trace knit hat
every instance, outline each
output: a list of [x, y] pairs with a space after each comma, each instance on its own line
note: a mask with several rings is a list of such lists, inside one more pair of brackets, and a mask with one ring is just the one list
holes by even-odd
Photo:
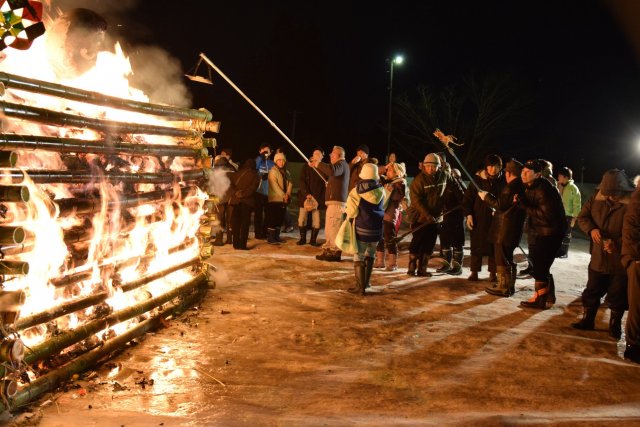
[[391, 164], [391, 166], [394, 170], [398, 178], [404, 178], [406, 175], [406, 167], [404, 163], [398, 163], [396, 162]]
[[605, 172], [600, 183], [597, 188], [603, 196], [614, 196], [629, 192], [633, 192], [635, 188], [630, 180], [627, 176], [624, 170], [612, 169]]
[[364, 179], [362, 180], [372, 179], [376, 180], [379, 179], [378, 169], [377, 165], [376, 165], [372, 163], [367, 163], [363, 164], [362, 168], [359, 174], [359, 178]]
[[505, 167], [505, 171], [506, 171], [516, 176], [520, 176], [523, 165], [518, 160], [514, 159], [510, 159], [506, 164]]
[[286, 155], [285, 157], [284, 153], [278, 152], [280, 153], [276, 153], [274, 157], [274, 162], [275, 162], [279, 160], [284, 160], [286, 163]]
[[368, 155], [370, 154], [370, 151], [368, 146], [364, 144], [362, 144], [357, 147], [356, 151], [362, 151]]
[[531, 160], [527, 160], [523, 166], [523, 168], [526, 168], [533, 171], [533, 172], [540, 173], [546, 165], [539, 159], [529, 159]]
[[426, 163], [433, 164], [434, 164], [438, 166], [441, 166], [441, 162], [440, 158], [437, 154], [433, 153], [428, 153], [424, 159], [423, 163], [428, 164]]

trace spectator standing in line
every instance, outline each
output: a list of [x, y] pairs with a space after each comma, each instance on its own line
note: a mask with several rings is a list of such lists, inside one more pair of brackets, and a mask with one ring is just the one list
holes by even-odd
[[381, 182], [384, 186], [385, 194], [385, 206], [383, 222], [383, 237], [379, 242], [376, 249], [374, 268], [384, 268], [388, 271], [393, 271], [397, 270], [397, 260], [398, 248], [396, 238], [397, 236], [398, 224], [401, 220], [403, 202], [407, 207], [409, 197], [407, 185], [405, 177], [406, 171], [404, 163], [394, 163], [387, 164], [386, 173]]
[[267, 226], [267, 242], [272, 244], [285, 242], [280, 237], [281, 228], [284, 218], [288, 203], [290, 202], [293, 187], [290, 174], [286, 167], [286, 158], [283, 152], [279, 152], [274, 156], [275, 166], [269, 170], [268, 179], [268, 199], [266, 220]]
[[356, 183], [359, 179], [359, 173], [362, 168], [364, 164], [368, 163], [369, 153], [370, 153], [369, 148], [367, 145], [362, 144], [357, 147], [356, 154], [349, 165], [350, 171], [350, 179], [348, 189], [350, 191], [354, 188]]
[[567, 167], [563, 167], [558, 170], [558, 186], [562, 199], [565, 211], [567, 222], [567, 228], [560, 250], [557, 255], [558, 258], [567, 258], [572, 235], [572, 230], [575, 225], [577, 216], [580, 212], [582, 206], [581, 201], [581, 194], [572, 177], [572, 170]]
[[337, 262], [341, 261], [341, 257], [342, 251], [336, 246], [335, 239], [342, 223], [343, 215], [346, 205], [350, 175], [350, 171], [349, 166], [345, 159], [345, 149], [339, 146], [334, 146], [330, 154], [330, 165], [313, 159], [309, 162], [309, 166], [316, 168], [325, 175], [328, 176], [328, 181], [325, 191], [325, 203], [326, 207], [325, 222], [325, 241], [322, 254], [315, 256], [319, 260]]
[[383, 225], [385, 192], [382, 185], [379, 181], [378, 166], [372, 163], [367, 163], [360, 169], [359, 178], [354, 188], [349, 193], [346, 206], [346, 218], [355, 223], [355, 235], [357, 246], [357, 251], [354, 255], [354, 263], [355, 285], [347, 290], [351, 293], [365, 295], [366, 290], [370, 285], [370, 281], [377, 244], [382, 239], [383, 231]]
[[[311, 228], [311, 234], [309, 244], [313, 246], [318, 246], [317, 239], [321, 226], [321, 217], [320, 212], [325, 210], [325, 191], [327, 176], [305, 163], [301, 169], [298, 196], [299, 209], [298, 224], [300, 235], [300, 239], [296, 245], [303, 245], [307, 243], [306, 237], [308, 229]], [[316, 148], [311, 156], [311, 160], [319, 163], [323, 160], [324, 153], [320, 148]], [[308, 217], [311, 216], [311, 224], [308, 224]]]
[[623, 218], [630, 200], [630, 195], [635, 189], [623, 170], [613, 169], [604, 173], [596, 194], [589, 198], [582, 208], [577, 218], [577, 222], [582, 231], [590, 237], [590, 251], [591, 257], [588, 268], [588, 278], [586, 286], [582, 293], [583, 319], [571, 325], [576, 329], [589, 330], [594, 329], [596, 315], [602, 298], [606, 295], [610, 310], [609, 335], [618, 340], [621, 336], [621, 323], [624, 312], [628, 309], [627, 288], [627, 276], [621, 260]]
[[265, 226], [266, 209], [268, 201], [268, 175], [271, 168], [276, 164], [269, 158], [271, 154], [271, 147], [267, 144], [262, 144], [259, 149], [259, 155], [257, 156], [255, 161], [257, 170], [261, 180], [260, 184], [257, 189], [255, 197], [256, 199], [254, 217], [254, 231], [256, 239], [266, 239], [266, 224]]
[[251, 158], [246, 160], [238, 171], [231, 174], [230, 179], [231, 184], [229, 190], [229, 204], [233, 206], [232, 222], [233, 242], [234, 249], [241, 250], [248, 250], [247, 243], [252, 211], [255, 205], [255, 190], [261, 181], [256, 168], [255, 160]]
[[638, 181], [638, 177], [635, 178], [636, 189], [632, 195], [623, 219], [621, 261], [626, 271], [628, 279], [628, 295], [629, 309], [626, 324], [626, 348], [624, 354], [624, 358], [640, 364], [640, 186]]

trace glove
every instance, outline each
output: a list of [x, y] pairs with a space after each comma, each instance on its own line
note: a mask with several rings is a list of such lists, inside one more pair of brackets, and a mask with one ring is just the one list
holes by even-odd
[[473, 228], [474, 224], [472, 215], [468, 215], [466, 218], [466, 223], [469, 230], [473, 230]]

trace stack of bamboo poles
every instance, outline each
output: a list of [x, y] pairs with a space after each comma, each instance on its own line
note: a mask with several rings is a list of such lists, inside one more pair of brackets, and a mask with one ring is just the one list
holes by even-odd
[[[0, 185], [0, 410], [10, 410], [27, 403], [112, 354], [130, 341], [157, 326], [166, 318], [195, 304], [213, 284], [203, 260], [213, 253], [210, 241], [212, 226], [206, 221], [216, 221], [213, 213], [202, 215], [200, 233], [169, 249], [169, 253], [176, 253], [193, 247], [197, 239], [200, 253], [182, 262], [128, 281], [119, 280], [118, 271], [132, 265], [145, 265], [155, 257], [153, 251], [128, 259], [110, 259], [97, 266], [79, 266], [66, 275], [49, 278], [48, 285], [64, 291], [69, 297], [41, 312], [20, 316], [20, 308], [29, 289], [6, 290], [4, 284], [13, 277], [29, 275], [29, 264], [14, 257], [32, 250], [34, 237], [23, 227], [3, 222], [7, 204], [27, 204], [31, 196], [25, 181], [25, 172], [35, 184], [82, 184], [96, 181], [95, 172], [82, 168], [62, 170], [16, 169], [16, 161], [21, 154], [30, 151], [56, 152], [68, 156], [83, 154], [147, 157], [170, 159], [177, 157], [193, 158], [197, 168], [175, 172], [166, 168], [158, 172], [124, 172], [112, 169], [102, 171], [101, 178], [121, 188], [118, 200], [102, 200], [95, 194], [52, 200], [60, 216], [73, 215], [89, 218], [104, 209], [125, 211], [130, 208], [163, 202], [172, 196], [181, 200], [205, 185], [208, 178], [207, 147], [215, 146], [215, 138], [205, 138], [205, 133], [219, 131], [219, 122], [211, 122], [211, 112], [134, 101], [0, 72], [0, 96], [5, 95], [5, 90], [28, 92], [163, 118], [162, 126], [97, 119], [0, 100], [0, 115], [3, 119], [30, 122], [48, 127], [91, 129], [103, 138], [91, 140], [34, 135], [0, 133], [0, 173], [9, 185]], [[74, 293], [74, 286], [92, 278], [95, 268], [109, 275], [111, 285], [123, 292], [143, 291], [144, 287], [165, 276], [181, 270], [189, 271], [191, 279], [158, 295], [149, 294], [134, 305], [115, 311], [105, 303], [113, 294], [104, 286], [94, 286], [90, 295]], [[87, 247], [92, 235], [90, 220], [87, 225], [64, 230], [64, 243], [79, 254], [73, 265], [81, 264], [83, 245]], [[45, 340], [34, 346], [25, 348], [20, 335], [35, 328], [47, 331]], [[144, 144], [131, 135], [160, 135], [174, 139], [175, 144]], [[79, 323], [71, 329], [55, 330], [56, 320], [78, 313]], [[45, 371], [37, 367], [46, 365], [63, 352], [74, 356], [68, 362]], [[137, 318], [139, 322], [120, 335], [110, 333], [112, 326]], [[122, 221], [121, 232], [132, 231], [136, 221]], [[154, 191], [135, 191], [136, 184], [154, 184]], [[163, 215], [156, 215], [147, 222], [164, 221]], [[178, 195], [174, 189], [176, 182], [181, 187]], [[84, 315], [89, 309], [91, 317]]]

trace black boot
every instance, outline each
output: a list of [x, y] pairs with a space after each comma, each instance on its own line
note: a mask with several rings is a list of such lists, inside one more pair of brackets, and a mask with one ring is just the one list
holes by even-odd
[[471, 271], [471, 274], [469, 275], [467, 280], [472, 281], [479, 281], [478, 272], [476, 271]]
[[593, 307], [583, 307], [583, 316], [581, 320], [577, 322], [570, 324], [573, 328], [581, 330], [593, 330], [595, 327], [595, 320], [597, 313], [597, 308]]
[[418, 255], [410, 253], [409, 256], [409, 261], [407, 273], [408, 275], [415, 276], [416, 274], [417, 263], [418, 259]]
[[213, 244], [215, 246], [224, 246], [223, 237], [223, 233], [222, 231], [218, 231], [216, 234], [216, 236], [215, 240]]
[[462, 275], [462, 266], [464, 254], [462, 247], [454, 247], [452, 252], [452, 261], [451, 270], [447, 272], [450, 275]]
[[640, 345], [627, 344], [624, 354], [624, 358], [636, 363], [640, 364]]
[[231, 229], [227, 229], [226, 234], [226, 240], [225, 244], [233, 244], [233, 233]]
[[311, 230], [311, 234], [309, 242], [310, 245], [316, 247], [320, 245], [317, 243], [317, 239], [320, 229], [318, 228], [312, 228]]
[[539, 282], [535, 281], [535, 292], [532, 298], [528, 300], [520, 302], [520, 306], [526, 308], [546, 309], [548, 307], [546, 306], [548, 295], [548, 283], [544, 282]]
[[316, 255], [316, 258], [317, 260], [328, 261], [331, 254], [329, 250], [330, 249], [324, 248], [322, 254]]
[[623, 317], [624, 311], [612, 310], [610, 311], [609, 330], [609, 335], [613, 338], [617, 339], [617, 340], [621, 338], [622, 332], [621, 322]]
[[417, 263], [417, 276], [426, 277], [430, 277], [433, 275], [427, 271], [427, 268], [429, 259], [429, 255], [423, 254], [418, 258]]
[[340, 250], [332, 250], [334, 249], [330, 250], [329, 255], [327, 258], [327, 261], [336, 262], [340, 262], [341, 260], [341, 255], [342, 251]]
[[512, 264], [510, 270], [511, 272], [509, 286], [509, 296], [513, 296], [515, 293], [515, 287], [517, 272], [517, 264]]
[[436, 270], [437, 273], [447, 273], [451, 271], [452, 269], [452, 260], [453, 252], [451, 248], [447, 248], [449, 249], [444, 249], [440, 252], [442, 252], [442, 256], [444, 260], [442, 266], [437, 269]]
[[365, 293], [365, 285], [366, 269], [364, 261], [354, 261], [355, 285], [352, 287], [347, 289], [348, 292], [355, 294], [364, 295]]
[[365, 289], [370, 287], [371, 285], [370, 280], [372, 273], [374, 261], [374, 257], [365, 257], [365, 282], [364, 280]]
[[548, 297], [548, 303], [551, 305], [555, 304], [556, 300], [555, 288], [555, 284], [554, 279], [552, 274], [549, 274], [548, 279], [549, 286]]
[[280, 242], [277, 238], [277, 234], [276, 234], [279, 229], [271, 228], [267, 228], [267, 243], [272, 244], [276, 244]]
[[300, 235], [300, 240], [295, 244], [300, 245], [305, 245], [306, 243], [307, 226], [301, 226], [299, 227]]

